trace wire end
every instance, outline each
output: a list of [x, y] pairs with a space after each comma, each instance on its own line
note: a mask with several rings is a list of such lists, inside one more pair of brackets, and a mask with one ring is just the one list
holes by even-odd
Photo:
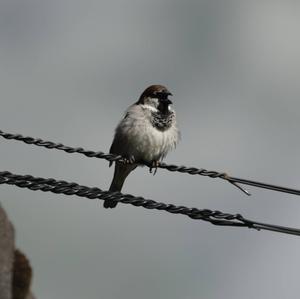
[[229, 182], [240, 190], [245, 194], [248, 196], [251, 196], [251, 193], [245, 189], [241, 187], [241, 186], [236, 183], [232, 181], [228, 180], [228, 182]]

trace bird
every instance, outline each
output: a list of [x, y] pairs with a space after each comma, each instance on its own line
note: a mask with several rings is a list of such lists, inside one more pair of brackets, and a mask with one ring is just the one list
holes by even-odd
[[[138, 100], [126, 110], [124, 116], [116, 127], [113, 141], [109, 151], [111, 154], [120, 155], [125, 159], [125, 163], [119, 161], [115, 162], [115, 166], [113, 178], [110, 186], [109, 191], [114, 192], [121, 192], [125, 180], [130, 173], [142, 162], [150, 164], [156, 170], [160, 162], [166, 157], [167, 153], [175, 148], [180, 138], [180, 132], [177, 126], [176, 114], [172, 106], [173, 102], [168, 97], [173, 95], [165, 86], [156, 84], [148, 87], [144, 90]], [[104, 208], [115, 208], [118, 202], [107, 198], [104, 202]], [[111, 161], [110, 166], [114, 163]]]

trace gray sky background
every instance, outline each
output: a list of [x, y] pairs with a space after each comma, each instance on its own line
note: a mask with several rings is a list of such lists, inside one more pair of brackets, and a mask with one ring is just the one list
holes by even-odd
[[[300, 34], [300, 3], [292, 0], [218, 1], [90, 1], [66, 1], [0, 0], [0, 64], [1, 130], [20, 133], [95, 150], [108, 151], [115, 127], [125, 109], [136, 100], [145, 87], [154, 83], [165, 84], [173, 93], [182, 139], [176, 151], [167, 157], [166, 162], [195, 166], [227, 172], [231, 175], [300, 188], [299, 130], [300, 120]], [[39, 299], [65, 298], [123, 298], [206, 299], [299, 298], [300, 238], [269, 232], [258, 232], [246, 229], [217, 227], [180, 216], [123, 205], [112, 211], [103, 210], [102, 202], [19, 189], [11, 186], [0, 186], [1, 200], [16, 228], [18, 246], [26, 252], [34, 268], [33, 290]], [[131, 174], [124, 188], [125, 192], [164, 202], [241, 214], [251, 219], [282, 225], [300, 227], [300, 197], [251, 188], [252, 197], [248, 198], [229, 184], [218, 180], [159, 171], [153, 178], [144, 167]], [[0, 140], [1, 169], [23, 174], [62, 179], [107, 189], [113, 173], [107, 162]]]

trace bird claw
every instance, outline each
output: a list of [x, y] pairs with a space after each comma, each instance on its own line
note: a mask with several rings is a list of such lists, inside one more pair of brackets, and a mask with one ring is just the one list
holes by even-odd
[[153, 160], [151, 163], [151, 165], [149, 169], [149, 171], [151, 174], [154, 168], [153, 176], [154, 175], [155, 175], [160, 164], [161, 163], [157, 160]]
[[134, 164], [135, 163], [135, 159], [134, 156], [131, 156], [127, 158], [122, 159], [124, 160], [124, 164]]

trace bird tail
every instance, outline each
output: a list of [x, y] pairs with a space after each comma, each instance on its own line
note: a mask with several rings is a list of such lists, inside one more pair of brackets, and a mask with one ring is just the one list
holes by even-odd
[[[116, 162], [115, 167], [113, 179], [109, 189], [109, 191], [114, 192], [121, 192], [125, 180], [131, 171], [135, 169], [138, 166], [134, 165], [124, 164]], [[118, 202], [111, 199], [108, 199], [104, 201], [104, 208], [115, 208]]]

